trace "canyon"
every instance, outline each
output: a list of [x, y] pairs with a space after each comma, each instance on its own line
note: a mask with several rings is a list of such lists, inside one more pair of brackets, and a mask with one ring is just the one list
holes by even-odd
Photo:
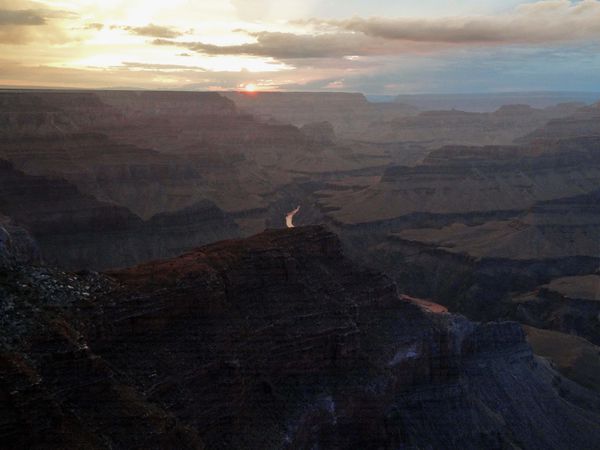
[[600, 103], [579, 103], [580, 97], [485, 106], [474, 98], [462, 99], [478, 110], [425, 109], [435, 98], [372, 103], [364, 95], [348, 93], [93, 91], [4, 90], [0, 98], [0, 448], [325, 448], [518, 448], [531, 449], [594, 448], [600, 440], [600, 399], [598, 349], [600, 336]]

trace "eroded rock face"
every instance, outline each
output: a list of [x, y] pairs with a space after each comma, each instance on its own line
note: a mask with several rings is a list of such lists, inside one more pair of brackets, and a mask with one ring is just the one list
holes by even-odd
[[545, 143], [553, 140], [585, 136], [600, 136], [600, 103], [581, 109], [566, 117], [558, 118], [550, 121], [539, 129], [523, 137], [522, 142], [541, 142]]
[[[174, 212], [204, 200], [210, 200], [226, 211], [252, 217], [251, 221], [239, 219], [239, 226], [262, 230], [267, 215], [255, 213], [271, 207], [275, 194], [301, 177], [319, 179], [332, 173], [382, 167], [390, 160], [405, 161], [402, 151], [369, 145], [341, 146], [334, 143], [330, 131], [322, 128], [305, 133], [282, 120], [264, 122], [246, 113], [240, 113], [232, 101], [217, 93], [99, 91], [95, 92], [34, 92], [0, 93], [0, 158], [9, 160], [27, 174], [64, 178], [77, 186], [79, 190], [102, 201], [119, 204], [146, 220], [156, 214]], [[336, 109], [330, 106], [327, 115]], [[311, 122], [319, 119], [313, 115]]]
[[317, 122], [327, 121], [331, 123], [336, 133], [342, 137], [361, 139], [366, 131], [373, 122], [380, 122], [386, 119], [409, 116], [416, 114], [418, 109], [409, 105], [389, 103], [370, 103], [362, 93], [348, 93], [262, 92], [250, 94], [241, 92], [224, 92], [223, 95], [234, 101], [239, 109], [250, 113], [264, 120], [274, 120], [285, 123], [290, 123], [298, 127]]
[[174, 416], [147, 400], [141, 391], [130, 385], [105, 361], [90, 350], [81, 328], [83, 316], [78, 313], [84, 310], [91, 312], [97, 307], [97, 299], [114, 289], [112, 281], [96, 274], [75, 275], [52, 269], [15, 266], [0, 270], [0, 434], [1, 448], [65, 448], [80, 449], [141, 448], [164, 449], [170, 448], [197, 449], [205, 448], [194, 431], [182, 425]]
[[320, 200], [322, 207], [333, 210], [329, 215], [336, 221], [348, 224], [375, 222], [395, 219], [413, 214], [450, 215], [518, 211], [529, 208], [538, 202], [554, 200], [593, 192], [600, 188], [600, 140], [596, 137], [582, 137], [560, 141], [552, 145], [546, 145], [541, 149], [535, 146], [498, 146], [476, 147], [450, 146], [431, 153], [421, 165], [413, 167], [395, 166], [387, 168], [379, 182], [365, 189], [340, 195], [329, 195]]
[[335, 133], [333, 126], [329, 122], [325, 121], [326, 122], [320, 122], [310, 123], [305, 125], [301, 127], [301, 131], [311, 143], [322, 145], [330, 145], [336, 140]]
[[555, 278], [549, 283], [539, 287], [531, 292], [513, 297], [512, 301], [516, 308], [515, 316], [523, 323], [539, 328], [548, 329], [583, 337], [596, 345], [600, 345], [600, 275], [596, 274]]
[[28, 232], [23, 228], [15, 225], [9, 217], [0, 215], [0, 267], [15, 264], [37, 264], [41, 263], [41, 259], [38, 247]]
[[571, 115], [586, 105], [583, 104], [563, 104], [558, 106], [541, 109], [533, 108], [527, 105], [511, 105], [503, 106], [491, 113], [464, 112], [459, 110], [433, 111], [426, 111], [417, 115], [373, 122], [366, 132], [364, 138], [380, 142], [401, 141], [420, 142], [432, 149], [438, 148], [445, 145], [509, 145], [516, 139], [533, 132], [550, 120]]
[[38, 243], [43, 257], [47, 262], [71, 269], [122, 267], [146, 260], [175, 255], [193, 247], [225, 238], [237, 236], [238, 228], [229, 216], [209, 201], [199, 202], [178, 212], [159, 214], [145, 221], [124, 207], [100, 201], [89, 195], [82, 194], [77, 188], [64, 180], [28, 175], [14, 169], [11, 163], [0, 160], [0, 211], [13, 219], [15, 223], [27, 229]]
[[590, 448], [600, 437], [600, 398], [564, 379], [532, 355], [519, 325], [512, 323], [474, 324], [459, 316], [426, 314], [414, 305], [398, 298], [396, 286], [384, 275], [358, 267], [344, 257], [337, 237], [318, 226], [266, 232], [249, 239], [212, 244], [176, 258], [110, 273], [110, 278], [90, 273], [82, 275], [19, 267], [0, 285], [3, 314], [0, 393], [6, 400], [0, 414], [2, 442], [29, 447], [48, 439], [58, 445], [85, 448], [310, 448], [472, 448], [517, 446], [523, 448]]

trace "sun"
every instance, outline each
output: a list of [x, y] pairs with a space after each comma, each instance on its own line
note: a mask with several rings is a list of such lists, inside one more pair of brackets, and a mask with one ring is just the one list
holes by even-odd
[[252, 93], [256, 92], [257, 88], [257, 87], [255, 84], [251, 83], [247, 84], [244, 87], [245, 92]]

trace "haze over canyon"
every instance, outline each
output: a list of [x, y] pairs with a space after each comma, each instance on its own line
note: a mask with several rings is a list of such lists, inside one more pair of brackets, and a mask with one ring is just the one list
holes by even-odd
[[598, 57], [600, 2], [593, 0], [399, 2], [256, 0], [221, 2], [99, 2], [0, 0], [0, 443], [0, 449], [169, 449], [476, 449], [587, 450], [600, 448], [600, 93]]

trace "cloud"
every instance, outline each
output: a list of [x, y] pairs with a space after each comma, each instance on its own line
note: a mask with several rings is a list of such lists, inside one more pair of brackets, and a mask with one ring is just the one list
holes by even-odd
[[226, 90], [236, 89], [245, 84], [252, 83], [262, 88], [276, 89], [285, 88], [300, 90], [312, 90], [325, 89], [325, 85], [336, 80], [337, 69], [325, 68], [298, 68], [292, 76], [288, 71], [276, 72], [224, 71], [208, 71], [198, 67], [186, 67], [175, 65], [124, 63], [120, 66], [90, 68], [74, 68], [46, 66], [42, 65], [30, 66], [0, 60], [0, 86], [25, 86], [79, 88], [104, 88], [118, 86], [128, 86], [151, 89]]
[[164, 39], [156, 39], [152, 44], [164, 46], [168, 45], [182, 47], [195, 52], [208, 55], [241, 55], [276, 58], [282, 60], [295, 60], [313, 58], [338, 58], [346, 56], [379, 54], [392, 52], [391, 46], [398, 52], [400, 46], [397, 44], [351, 32], [312, 34], [300, 34], [276, 32], [247, 33], [256, 39], [256, 42], [233, 45], [226, 45], [222, 46], [200, 42], [179, 41]]
[[542, 45], [580, 41], [600, 40], [600, 0], [583, 0], [574, 4], [567, 0], [546, 0], [520, 6], [509, 13], [492, 16], [457, 17], [427, 19], [421, 18], [388, 18], [376, 17], [366, 18], [356, 17], [344, 20], [329, 20], [313, 19], [293, 22], [294, 24], [312, 27], [310, 31], [303, 34], [270, 31], [246, 32], [255, 42], [232, 45], [217, 45], [205, 42], [189, 42], [163, 38], [154, 40], [155, 45], [169, 45], [181, 47], [191, 51], [207, 55], [242, 55], [272, 58], [285, 61], [295, 61], [301, 64], [301, 60], [315, 58], [339, 58], [355, 56], [399, 55], [411, 53], [425, 54], [446, 49], [466, 48], [479, 46]]
[[[32, 41], [43, 40], [51, 42], [64, 42], [66, 35], [59, 25], [57, 24], [55, 19], [71, 19], [77, 17], [74, 13], [68, 11], [47, 9], [49, 8], [41, 7], [39, 3], [29, 2], [12, 2], [2, 1], [0, 4], [0, 44], [21, 45]], [[22, 4], [26, 8], [13, 8], [9, 7], [18, 4]]]
[[492, 16], [454, 17], [430, 19], [412, 18], [386, 18], [378, 17], [366, 18], [356, 17], [344, 20], [326, 20], [312, 19], [301, 23], [331, 30], [360, 33], [367, 36], [389, 40], [455, 44], [541, 44], [592, 39], [600, 39], [600, 0], [585, 0], [575, 3], [568, 0], [545, 0], [520, 6], [510, 13]]
[[259, 22], [285, 20], [289, 20], [293, 18], [301, 18], [310, 17], [310, 13], [315, 10], [315, 6], [319, 4], [319, 0], [230, 0], [230, 4], [235, 10], [239, 18], [245, 21]]
[[89, 23], [84, 26], [84, 29], [89, 30], [93, 30], [100, 31], [104, 29], [104, 24], [100, 23]]
[[204, 72], [206, 69], [196, 66], [192, 66], [176, 64], [147, 63], [133, 62], [126, 62], [128, 61], [122, 63], [122, 65], [115, 68], [125, 67], [136, 70], [149, 70], [172, 71], [178, 71], [187, 70], [200, 71]]
[[261, 13], [263, 14], [269, 10], [270, 4], [270, 0], [231, 0], [231, 4], [236, 10], [238, 14], [242, 19], [247, 20], [256, 20], [261, 18]]
[[170, 38], [170, 39], [182, 36], [184, 33], [178, 31], [169, 27], [153, 24], [151, 23], [147, 25], [139, 27], [127, 26], [116, 27], [127, 31], [131, 34], [142, 36], [152, 37], [159, 38]]
[[0, 27], [13, 25], [20, 26], [44, 25], [46, 21], [45, 17], [38, 11], [29, 9], [30, 10], [14, 10], [0, 9]]

